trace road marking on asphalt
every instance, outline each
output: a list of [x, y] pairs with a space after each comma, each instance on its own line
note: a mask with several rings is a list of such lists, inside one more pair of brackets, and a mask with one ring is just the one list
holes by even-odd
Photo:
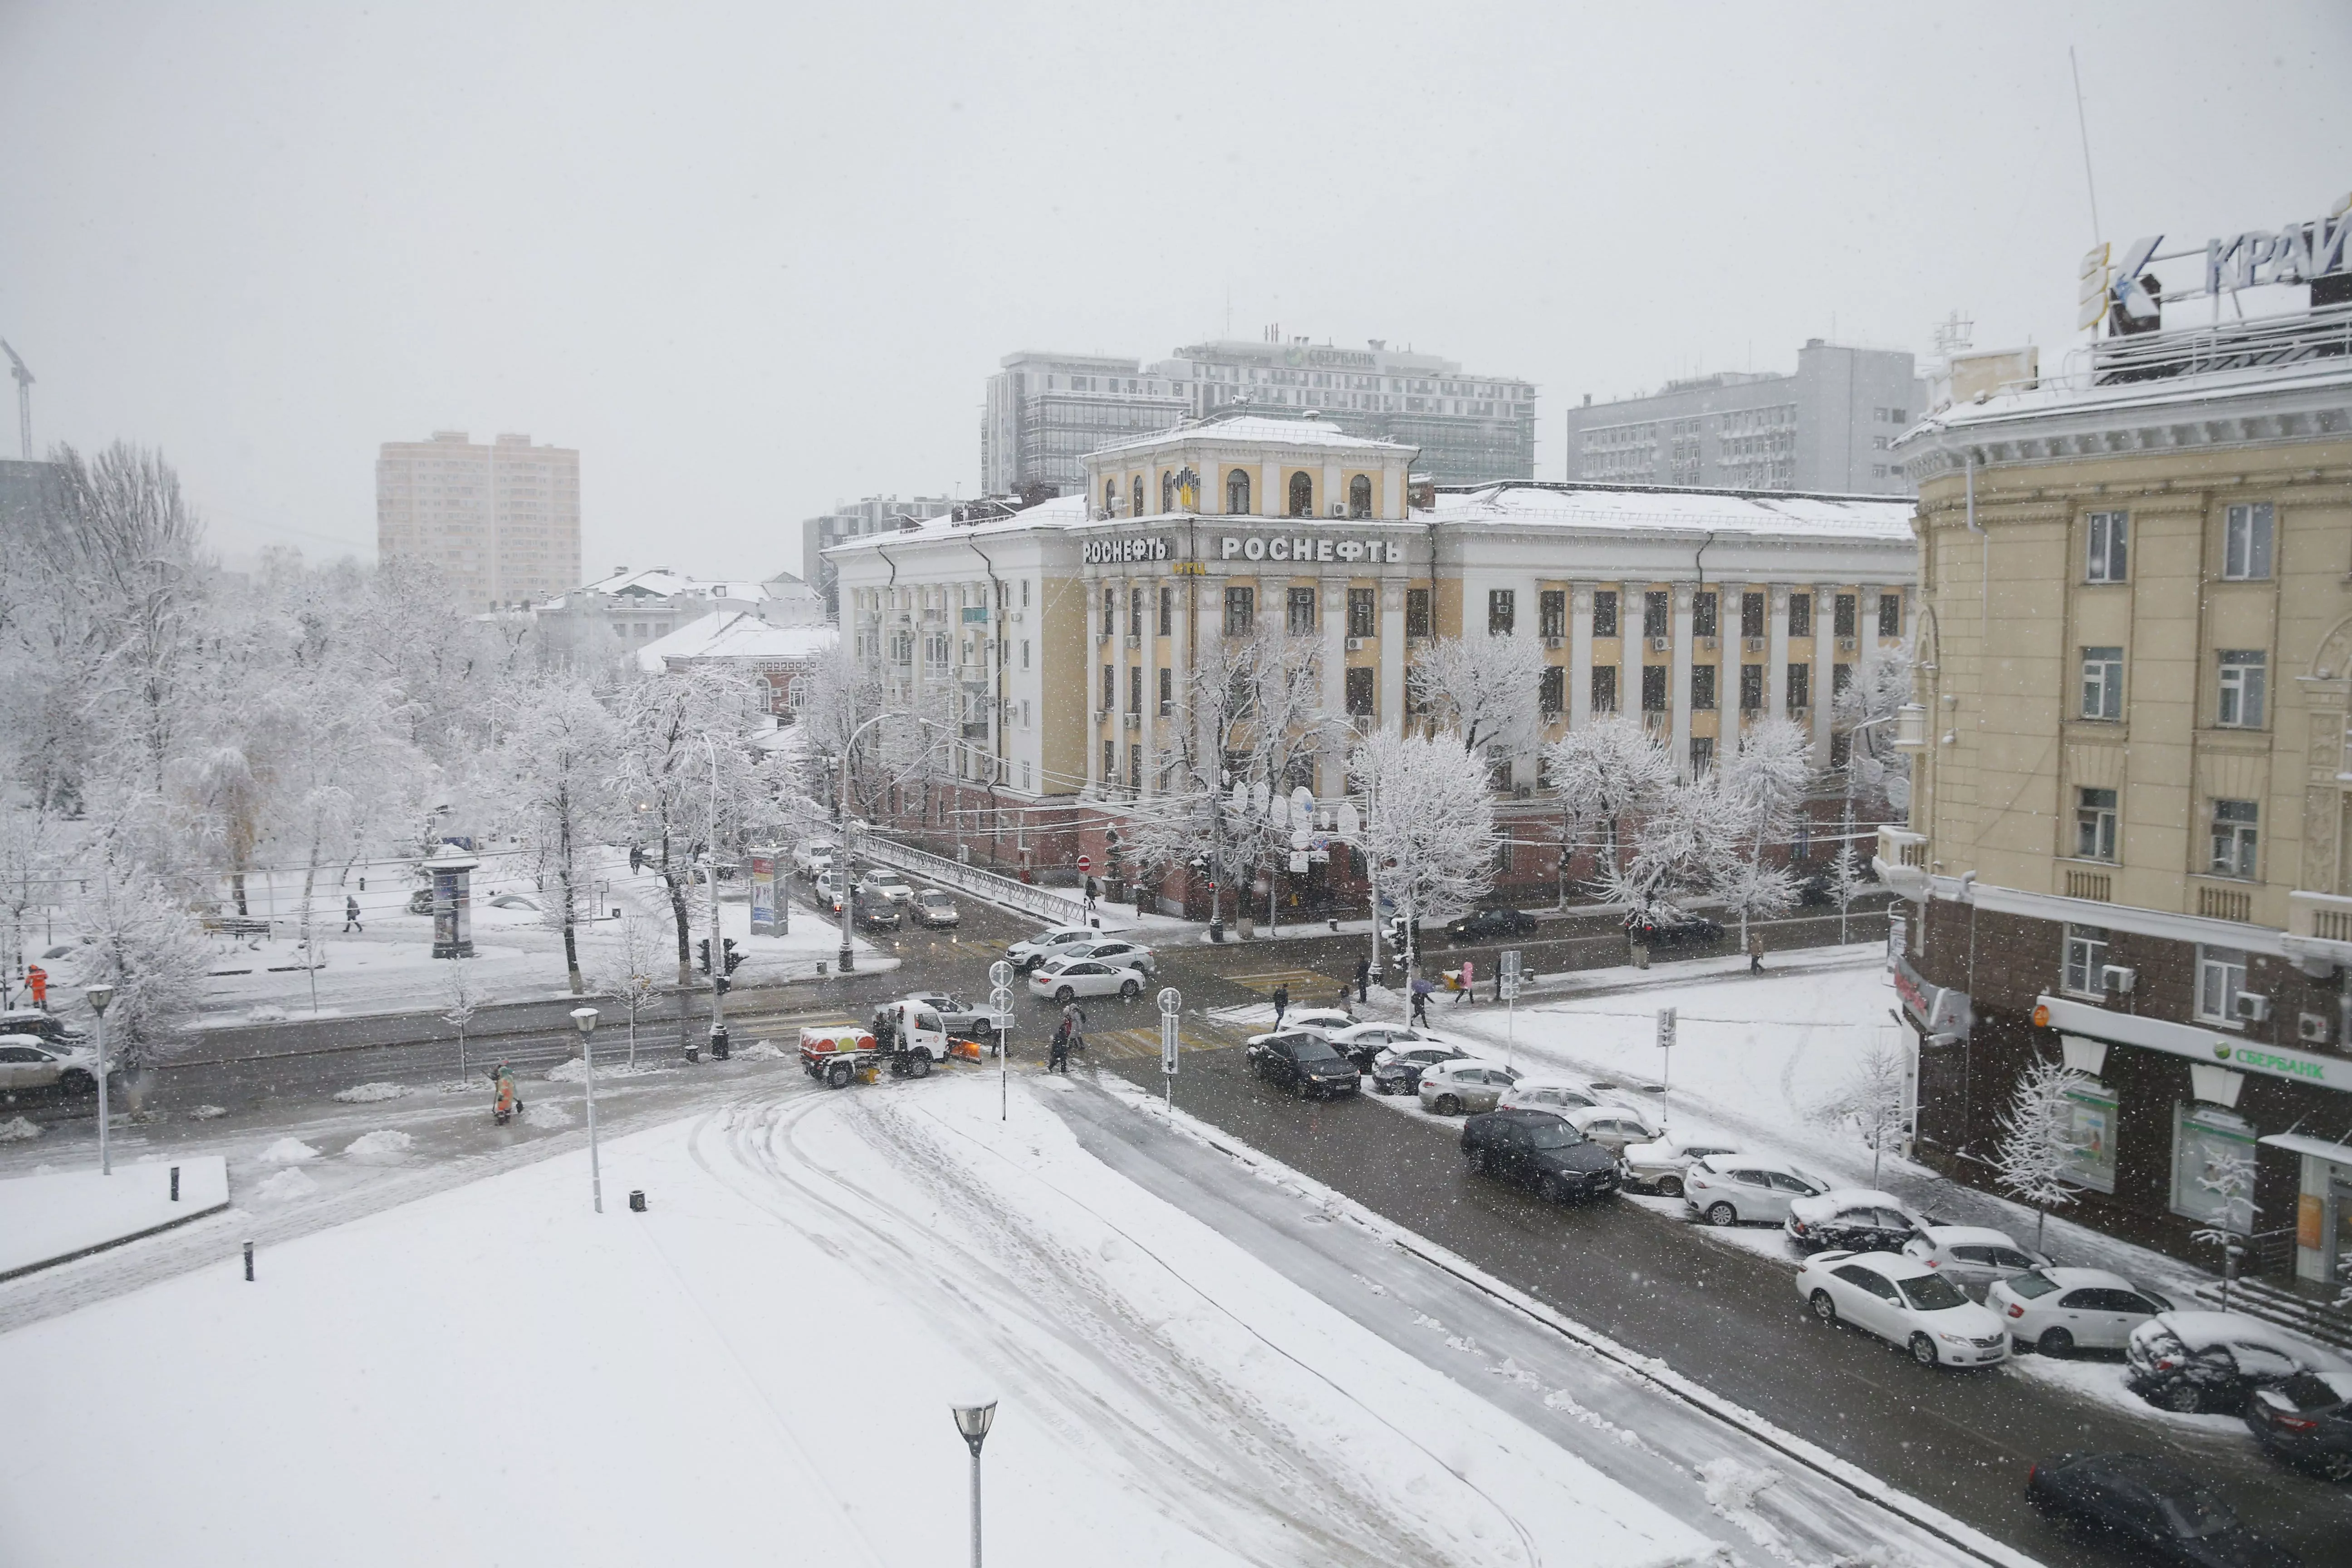
[[1339, 984], [1338, 977], [1312, 970], [1293, 968], [1247, 974], [1227, 974], [1219, 978], [1269, 996], [1278, 987], [1286, 986], [1293, 990], [1293, 1005], [1306, 1005], [1305, 986], [1316, 985], [1328, 992]]

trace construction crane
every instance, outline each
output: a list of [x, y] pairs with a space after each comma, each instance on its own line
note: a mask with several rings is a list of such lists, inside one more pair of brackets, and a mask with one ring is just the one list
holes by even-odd
[[30, 388], [35, 379], [18, 354], [4, 339], [0, 339], [0, 353], [5, 353], [11, 364], [11, 373], [17, 384], [21, 453], [24, 459], [30, 462], [33, 457], [31, 432]]

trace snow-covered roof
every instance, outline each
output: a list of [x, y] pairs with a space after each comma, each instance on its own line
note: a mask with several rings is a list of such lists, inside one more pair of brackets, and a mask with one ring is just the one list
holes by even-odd
[[838, 642], [838, 630], [831, 625], [774, 626], [746, 611], [720, 611], [706, 615], [636, 650], [640, 668], [652, 673], [665, 669], [668, 659], [810, 659], [830, 651]]
[[1087, 499], [1079, 494], [1051, 499], [1005, 516], [970, 525], [955, 525], [950, 514], [943, 514], [898, 530], [853, 536], [827, 548], [824, 553], [833, 555], [912, 542], [935, 542], [944, 537], [980, 538], [1023, 532], [1037, 527], [1064, 528], [1087, 523], [1090, 515]]
[[1910, 541], [1915, 503], [1907, 498], [1601, 486], [1548, 483], [1502, 483], [1470, 490], [1439, 491], [1433, 513], [1416, 513], [1447, 524], [1514, 526], [1548, 525], [1598, 531], [1717, 532], [1771, 537], [1811, 537], [1891, 542]]
[[[572, 591], [579, 595], [641, 600], [657, 598], [691, 600], [698, 598], [758, 602], [778, 595], [769, 584], [790, 575], [782, 573], [766, 582], [748, 580], [701, 580], [665, 568], [618, 572]], [[570, 595], [550, 598], [541, 607], [552, 610], [565, 607]]]
[[2245, 366], [2153, 379], [2081, 386], [2060, 376], [2044, 377], [2039, 385], [2003, 391], [1935, 411], [1895, 439], [1897, 451], [1945, 431], [1993, 431], [2009, 424], [2033, 421], [2059, 413], [2122, 415], [2144, 410], [2155, 413], [2263, 395], [2273, 396], [2341, 389], [2352, 384], [2352, 361], [2334, 358], [2300, 361], [2290, 364]]
[[1353, 436], [1329, 421], [1255, 415], [1242, 415], [1192, 421], [1097, 448], [1087, 456], [1098, 457], [1131, 450], [1197, 440], [1222, 445], [1243, 445], [1330, 447], [1384, 452], [1413, 452], [1414, 447]]

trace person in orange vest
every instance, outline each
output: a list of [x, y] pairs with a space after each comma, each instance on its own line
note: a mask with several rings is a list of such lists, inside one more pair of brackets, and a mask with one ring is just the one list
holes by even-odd
[[510, 1069], [506, 1064], [501, 1063], [489, 1073], [497, 1093], [493, 1110], [494, 1122], [503, 1126], [523, 1109]]
[[47, 989], [48, 977], [45, 970], [37, 964], [29, 965], [26, 973], [26, 984], [33, 998], [36, 1006], [43, 1011], [47, 1011]]

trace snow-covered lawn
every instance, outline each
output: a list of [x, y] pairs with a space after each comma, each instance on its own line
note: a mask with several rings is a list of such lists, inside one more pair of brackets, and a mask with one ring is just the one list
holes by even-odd
[[[986, 1452], [990, 1557], [1031, 1564], [1522, 1563], [1572, 1541], [1580, 1564], [1713, 1562], [1701, 1535], [1275, 1273], [1223, 1237], [1095, 1161], [1037, 1096], [1084, 1091], [1064, 1080], [1022, 1082], [1003, 1121], [992, 1076], [961, 1073], [831, 1095], [792, 1083], [604, 1147], [605, 1214], [589, 1213], [585, 1154], [560, 1156], [262, 1252], [258, 1283], [245, 1284], [226, 1240], [219, 1266], [0, 1335], [0, 1372], [20, 1441], [0, 1477], [0, 1531], [16, 1563], [772, 1563], [927, 1564], [962, 1560], [967, 1459], [947, 1405], [978, 1384], [1003, 1399]], [[120, 1507], [122, 1475], [137, 1475], [137, 1507]], [[628, 1189], [648, 1193], [649, 1214], [626, 1212]]]
[[[88, 1169], [35, 1174], [0, 1182], [0, 1275], [70, 1256], [191, 1219], [225, 1205], [229, 1194], [225, 1159], [217, 1155], [128, 1163], [118, 1158], [111, 1174], [102, 1174], [93, 1163]], [[179, 1167], [178, 1202], [172, 1197], [171, 1167]]]

